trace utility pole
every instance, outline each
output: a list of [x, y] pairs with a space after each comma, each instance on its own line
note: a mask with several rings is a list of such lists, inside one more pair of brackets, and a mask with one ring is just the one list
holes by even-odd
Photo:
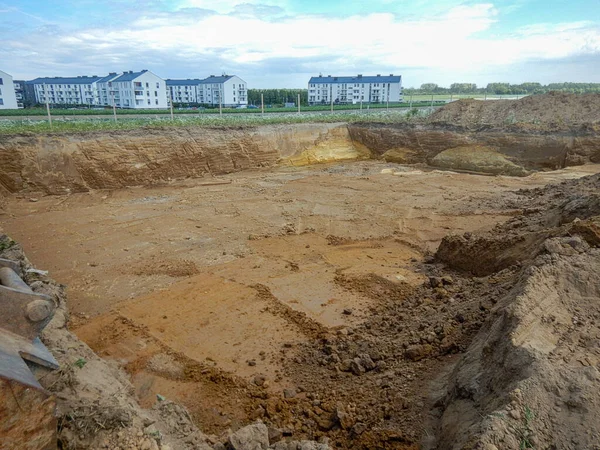
[[264, 95], [265, 94], [261, 93], [261, 113], [264, 117]]
[[48, 118], [48, 121], [51, 129], [53, 128], [51, 115], [50, 111], [48, 95], [46, 89], [46, 85], [44, 82], [44, 94], [46, 102], [46, 106]]

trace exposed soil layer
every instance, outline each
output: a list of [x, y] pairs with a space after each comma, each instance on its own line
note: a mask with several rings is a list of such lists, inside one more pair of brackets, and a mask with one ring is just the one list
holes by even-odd
[[53, 194], [65, 194], [100, 189], [115, 189], [134, 186], [163, 185], [186, 178], [205, 178], [209, 184], [215, 176], [263, 167], [296, 166], [325, 162], [374, 158], [404, 164], [419, 164], [465, 171], [522, 176], [537, 170], [549, 170], [600, 161], [600, 138], [597, 112], [600, 108], [600, 95], [545, 94], [526, 97], [517, 101], [460, 101], [449, 104], [435, 112], [429, 120], [393, 124], [357, 123], [276, 125], [241, 129], [173, 128], [73, 134], [0, 136], [0, 194], [21, 192]]
[[[545, 198], [574, 195], [593, 190], [595, 178], [569, 182], [572, 188], [550, 187], [537, 191], [518, 191], [522, 188], [537, 188], [599, 171], [594, 165], [532, 175], [524, 178], [489, 177], [434, 171], [420, 171], [388, 163], [368, 161], [233, 174], [210, 186], [194, 180], [168, 186], [79, 193], [70, 196], [9, 199], [2, 225], [21, 242], [36, 265], [70, 286], [71, 327], [97, 354], [128, 372], [138, 408], [152, 408], [159, 396], [182, 403], [208, 438], [189, 430], [190, 441], [218, 447], [233, 430], [259, 419], [272, 428], [273, 438], [326, 440], [340, 448], [418, 448], [438, 440], [450, 443], [453, 400], [448, 378], [478, 332], [511, 291], [521, 270], [518, 264], [481, 279], [447, 269], [429, 255], [450, 230], [477, 234], [513, 217], [529, 218], [533, 192]], [[94, 359], [83, 344], [72, 347], [64, 364], [78, 376], [91, 376], [90, 371], [72, 366], [78, 358]], [[74, 443], [79, 429], [77, 420], [64, 440]], [[76, 405], [77, 417], [89, 417], [91, 410]], [[122, 428], [116, 415], [105, 419], [118, 430]], [[596, 228], [577, 223], [591, 237]], [[465, 432], [465, 436], [481, 436], [480, 431]]]

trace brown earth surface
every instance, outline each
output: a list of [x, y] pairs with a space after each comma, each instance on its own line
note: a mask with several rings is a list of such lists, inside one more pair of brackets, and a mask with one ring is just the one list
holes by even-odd
[[463, 99], [449, 104], [439, 109], [427, 119], [430, 123], [445, 124], [462, 127], [494, 127], [507, 128], [519, 124], [523, 127], [544, 130], [557, 130], [584, 127], [597, 130], [600, 125], [600, 93], [590, 93], [578, 95], [559, 92], [551, 92], [547, 94], [526, 96], [519, 100], [501, 100], [485, 101], [470, 99]]
[[[34, 264], [68, 287], [72, 329], [94, 352], [127, 370], [142, 408], [154, 405], [157, 394], [186, 405], [201, 430], [216, 436], [258, 419], [294, 438], [329, 439], [331, 445], [343, 448], [417, 448], [450, 424], [453, 399], [448, 395], [443, 412], [433, 393], [444, 392], [453, 369], [498, 303], [512, 291], [519, 267], [498, 267], [484, 279], [445, 269], [430, 257], [447, 233], [489, 233], [497, 223], [523, 221], [536, 201], [534, 193], [518, 189], [538, 188], [600, 171], [594, 164], [517, 178], [480, 176], [409, 168], [389, 163], [368, 161], [308, 167], [291, 167], [227, 175], [220, 183], [207, 185], [195, 179], [160, 187], [94, 191], [63, 196], [9, 198], [1, 219], [3, 228], [21, 244]], [[563, 188], [549, 189], [539, 195], [558, 196]]]

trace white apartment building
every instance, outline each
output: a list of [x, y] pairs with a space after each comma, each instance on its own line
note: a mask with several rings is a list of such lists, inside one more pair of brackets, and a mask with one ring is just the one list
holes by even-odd
[[224, 75], [220, 76], [212, 75], [205, 79], [201, 80], [198, 86], [198, 103], [202, 104], [217, 105], [221, 102], [222, 106], [229, 107], [244, 106], [248, 104], [247, 83], [237, 76]]
[[165, 81], [148, 70], [137, 72], [130, 71], [120, 74], [112, 73], [104, 77], [91, 76], [40, 78], [26, 82], [34, 87], [35, 98], [38, 103], [45, 103], [67, 105], [112, 106], [114, 105], [121, 108], [146, 109], [166, 109], [169, 105]]
[[198, 79], [175, 80], [171, 79], [167, 79], [166, 82], [167, 87], [170, 97], [174, 103], [185, 104], [199, 104], [199, 94], [201, 89], [199, 87], [202, 80]]
[[16, 97], [15, 89], [13, 81], [13, 77], [6, 72], [0, 71], [0, 109], [17, 109], [18, 105]]
[[375, 103], [400, 102], [403, 101], [401, 80], [401, 76], [396, 76], [392, 74], [385, 76], [378, 75], [374, 76], [364, 76], [360, 74], [356, 76], [325, 76], [311, 77], [308, 84], [308, 101], [310, 105], [325, 104], [335, 103], [340, 104]]
[[114, 105], [121, 108], [146, 109], [165, 109], [169, 107], [168, 96], [165, 80], [164, 80], [146, 69], [140, 72], [135, 72], [131, 71], [120, 74], [111, 74], [97, 81], [98, 101], [100, 105], [110, 106]]
[[96, 105], [95, 83], [102, 78], [95, 76], [80, 76], [76, 77], [51, 77], [39, 78], [27, 82], [28, 85], [33, 85], [36, 101], [38, 103], [44, 103], [64, 105]]

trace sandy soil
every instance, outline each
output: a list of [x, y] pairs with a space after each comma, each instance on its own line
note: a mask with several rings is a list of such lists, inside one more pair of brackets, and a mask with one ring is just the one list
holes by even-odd
[[[520, 178], [480, 176], [438, 171], [424, 171], [373, 161], [352, 163], [240, 173], [220, 179], [221, 185], [193, 180], [165, 187], [96, 191], [60, 197], [11, 197], [1, 218], [3, 229], [21, 244], [32, 262], [68, 287], [72, 326], [76, 334], [101, 356], [117, 361], [128, 369], [143, 407], [151, 405], [158, 394], [183, 402], [206, 432], [217, 433], [266, 414], [272, 422], [318, 438], [296, 420], [293, 401], [282, 404], [268, 400], [271, 393], [291, 399], [304, 390], [318, 390], [317, 372], [303, 373], [300, 366], [311, 362], [297, 350], [310, 340], [349, 333], [382, 306], [382, 298], [402, 300], [427, 279], [418, 266], [450, 231], [457, 233], [485, 231], [521, 212], [516, 189], [537, 187], [600, 172], [600, 165], [582, 166]], [[445, 364], [434, 361], [405, 370], [404, 386], [398, 392], [420, 391], [428, 377], [420, 379], [419, 370], [433, 378]], [[389, 436], [390, 448], [412, 448], [422, 429], [409, 434]], [[351, 394], [363, 395], [360, 378], [351, 378], [347, 392], [337, 395], [351, 405]], [[309, 398], [313, 407], [331, 410], [343, 425], [343, 413]], [[419, 417], [408, 416], [399, 422], [414, 427]], [[461, 334], [447, 348], [461, 348]], [[378, 363], [364, 356], [362, 366]], [[332, 429], [317, 421], [323, 433]], [[414, 361], [419, 361], [419, 350], [414, 348]], [[381, 439], [381, 432], [373, 434], [374, 442]]]

